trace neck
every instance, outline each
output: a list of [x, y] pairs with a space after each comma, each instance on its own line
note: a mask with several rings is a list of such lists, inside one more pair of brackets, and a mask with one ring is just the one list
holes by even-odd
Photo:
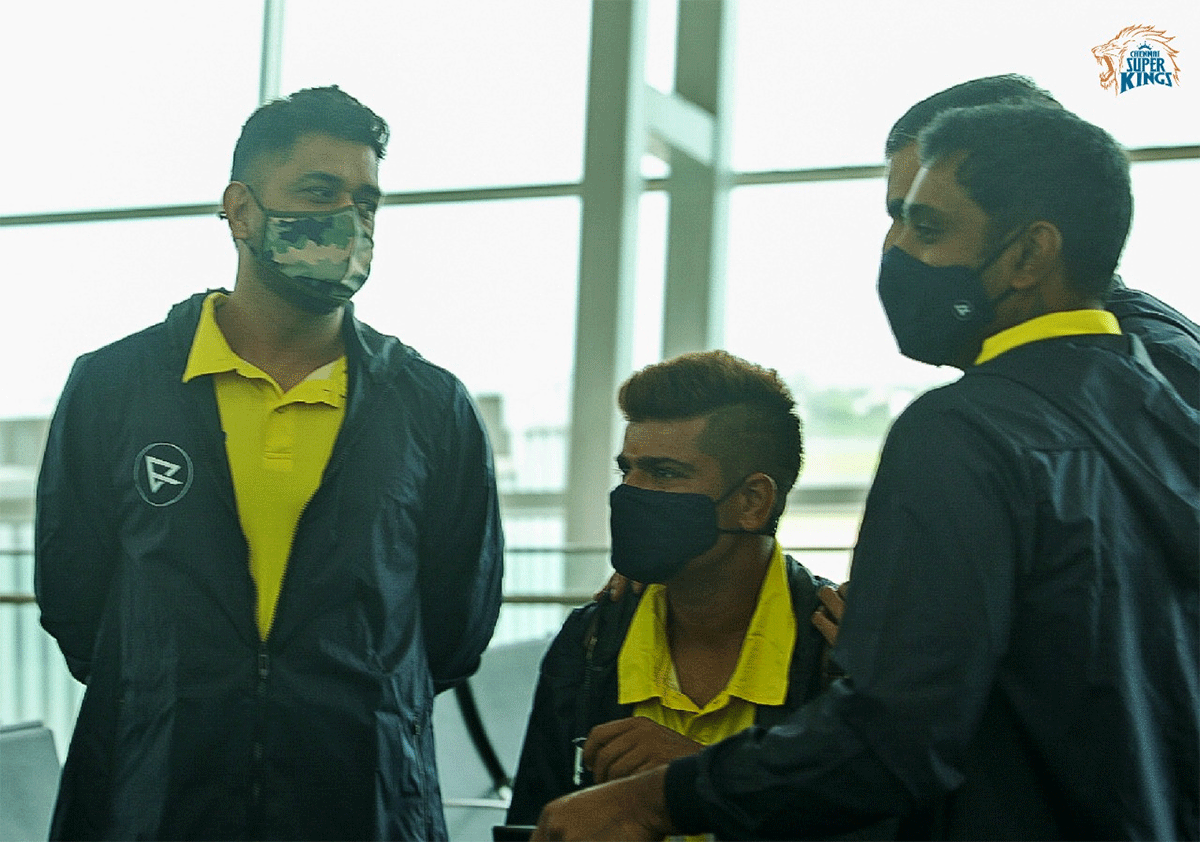
[[736, 645], [740, 647], [756, 607], [760, 590], [774, 550], [773, 536], [747, 535], [733, 535], [728, 538], [732, 546], [701, 570], [692, 569], [668, 583], [666, 591], [668, 606], [668, 633], [674, 650], [676, 641], [687, 641], [691, 645], [713, 648]]
[[283, 300], [258, 283], [244, 283], [239, 276], [239, 283], [216, 313], [217, 323], [231, 348], [237, 355], [271, 375], [285, 391], [315, 370], [341, 356], [344, 352], [341, 330], [344, 313], [341, 307], [328, 314], [314, 314], [303, 311]]

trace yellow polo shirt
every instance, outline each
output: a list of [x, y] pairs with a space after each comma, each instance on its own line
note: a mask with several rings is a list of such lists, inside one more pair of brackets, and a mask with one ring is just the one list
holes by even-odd
[[1087, 309], [1049, 313], [1014, 326], [987, 338], [983, 343], [981, 352], [974, 364], [980, 364], [994, 358], [1007, 351], [1024, 344], [1043, 339], [1074, 335], [1101, 334], [1122, 334], [1116, 318], [1110, 311]]
[[285, 394], [271, 376], [234, 354], [216, 323], [215, 310], [227, 296], [216, 292], [206, 298], [182, 381], [212, 374], [241, 523], [248, 544], [250, 571], [257, 590], [256, 620], [262, 640], [269, 634], [299, 517], [318, 487], [345, 414], [347, 371], [344, 356], [318, 370]]
[[634, 715], [645, 717], [704, 745], [710, 745], [753, 725], [757, 705], [780, 705], [785, 701], [788, 688], [788, 675], [797, 630], [782, 548], [776, 543], [742, 647], [735, 670], [725, 688], [701, 709], [680, 689], [669, 647], [666, 625], [667, 607], [665, 586], [658, 584], [648, 586], [636, 610], [618, 658], [618, 699], [621, 704], [633, 704]]

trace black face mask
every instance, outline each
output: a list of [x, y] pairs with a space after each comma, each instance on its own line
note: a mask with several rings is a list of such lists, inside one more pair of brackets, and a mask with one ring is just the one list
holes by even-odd
[[895, 245], [882, 256], [878, 279], [878, 294], [901, 353], [912, 359], [935, 365], [951, 364], [982, 341], [984, 328], [996, 318], [995, 306], [1015, 292], [1011, 287], [995, 299], [989, 298], [982, 282], [982, 273], [1015, 241], [1015, 237], [1006, 242], [977, 269], [960, 265], [936, 267], [923, 263]]
[[665, 583], [677, 575], [690, 560], [705, 553], [715, 545], [720, 534], [769, 534], [740, 529], [719, 529], [717, 523], [717, 506], [740, 488], [744, 479], [716, 501], [704, 494], [652, 490], [621, 484], [610, 493], [610, 524], [612, 547], [612, 565], [617, 572], [631, 580], [644, 583]]

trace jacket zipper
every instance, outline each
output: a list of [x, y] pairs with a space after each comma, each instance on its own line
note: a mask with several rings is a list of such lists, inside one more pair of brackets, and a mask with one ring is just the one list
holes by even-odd
[[264, 748], [262, 728], [265, 715], [264, 705], [267, 689], [267, 683], [270, 673], [270, 656], [265, 641], [259, 641], [256, 657], [256, 677], [254, 693], [257, 704], [257, 719], [251, 757], [251, 803], [258, 819], [262, 817], [257, 815], [262, 799], [262, 783], [264, 776]]

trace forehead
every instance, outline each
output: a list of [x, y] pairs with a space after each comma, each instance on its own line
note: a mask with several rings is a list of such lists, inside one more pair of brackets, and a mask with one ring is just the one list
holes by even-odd
[[895, 202], [903, 202], [920, 168], [919, 158], [916, 144], [912, 143], [894, 153], [887, 162], [887, 201], [889, 205]]
[[290, 180], [311, 173], [327, 173], [342, 179], [350, 184], [378, 184], [378, 159], [371, 146], [321, 133], [301, 135], [291, 149], [283, 153], [265, 156], [261, 162], [262, 176], [268, 180]]
[[958, 181], [957, 170], [964, 157], [963, 152], [942, 158], [929, 166], [920, 166], [906, 195], [905, 208], [919, 208], [933, 210], [947, 217], [956, 219], [965, 225], [977, 224], [986, 225], [987, 217], [983, 210], [968, 194], [964, 186]]
[[631, 422], [626, 427], [622, 455], [630, 458], [645, 457], [668, 458], [694, 463], [703, 457], [714, 459], [700, 451], [698, 441], [707, 425], [707, 416], [678, 420], [655, 420]]

